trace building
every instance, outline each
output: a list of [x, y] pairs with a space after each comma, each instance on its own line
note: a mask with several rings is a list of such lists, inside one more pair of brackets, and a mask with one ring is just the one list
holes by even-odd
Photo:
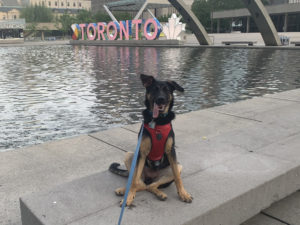
[[20, 9], [22, 8], [21, 3], [20, 1], [16, 0], [0, 0], [0, 20], [12, 20], [19, 19], [20, 15]]
[[25, 20], [23, 19], [19, 19], [20, 17], [20, 11], [22, 7], [22, 4], [20, 0], [0, 0], [0, 43], [8, 43], [12, 42], [14, 43], [23, 42], [24, 40], [23, 36], [23, 32], [25, 28]]
[[[300, 32], [300, 0], [270, 0], [270, 5], [265, 6], [278, 32]], [[240, 9], [221, 11], [217, 11], [212, 13], [212, 19], [217, 22], [217, 26], [213, 28], [217, 33], [222, 32], [229, 32], [234, 30], [236, 24], [237, 30], [244, 32], [258, 32], [256, 25], [252, 19], [249, 11], [245, 8]], [[224, 24], [226, 21], [230, 23], [231, 28], [224, 28], [225, 26], [222, 27], [221, 24]]]
[[299, 3], [300, 1], [300, 0], [269, 0], [269, 2], [271, 5], [280, 4], [286, 4], [291, 3], [289, 4], [295, 3]]
[[7, 43], [13, 40], [13, 44], [14, 43], [24, 42], [23, 34], [25, 27], [25, 20], [23, 19], [15, 19], [11, 20], [0, 20], [0, 43]]
[[55, 16], [58, 17], [64, 14], [65, 13], [67, 13], [71, 15], [75, 15], [81, 10], [85, 10], [90, 11], [91, 9], [91, 0], [19, 0], [17, 1], [21, 1], [22, 6], [25, 7], [28, 5], [39, 5], [44, 6], [48, 8], [51, 8]]
[[57, 15], [61, 15], [65, 13], [66, 12], [73, 15], [78, 13], [78, 11], [82, 10], [86, 10], [90, 11], [91, 9], [91, 0], [0, 0], [0, 20], [17, 19], [21, 18], [20, 17], [20, 12], [22, 8], [26, 7], [26, 5], [42, 5], [49, 8], [53, 9], [54, 14]]
[[20, 15], [20, 10], [18, 9], [6, 7], [0, 7], [0, 20], [12, 20], [19, 19]]
[[91, 0], [27, 0], [26, 3], [32, 5], [42, 5], [52, 9], [69, 10], [91, 10]]

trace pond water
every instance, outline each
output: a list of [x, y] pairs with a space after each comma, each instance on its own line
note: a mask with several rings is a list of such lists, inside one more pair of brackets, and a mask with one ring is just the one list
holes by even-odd
[[139, 74], [143, 73], [155, 76], [159, 79], [168, 79], [175, 80], [185, 88], [185, 94], [176, 94], [175, 111], [181, 113], [201, 109], [271, 93], [298, 88], [300, 87], [300, 53], [296, 50], [207, 48], [190, 48], [116, 47], [82, 46], [59, 45], [53, 46], [41, 46], [11, 47], [0, 48], [0, 151], [4, 151], [56, 139], [103, 130], [108, 128], [137, 122], [141, 120], [141, 112], [144, 107], [144, 90], [139, 79]]

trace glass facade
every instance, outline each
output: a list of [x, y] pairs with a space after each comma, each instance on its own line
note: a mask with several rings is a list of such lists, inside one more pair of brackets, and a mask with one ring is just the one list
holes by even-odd
[[[300, 0], [277, 0], [273, 1], [270, 1], [271, 5], [266, 6], [275, 27], [278, 32], [300, 32]], [[250, 15], [243, 11], [245, 9], [237, 9], [235, 10], [221, 11], [222, 15], [218, 17], [214, 18], [213, 28], [213, 32], [229, 32], [233, 31], [250, 32], [259, 32], [257, 27]], [[232, 12], [237, 12], [238, 16], [232, 18], [231, 15], [236, 13]]]
[[8, 39], [19, 38], [23, 38], [23, 31], [25, 27], [25, 21], [24, 19], [20, 19], [18, 20], [10, 20], [0, 21], [0, 39]]

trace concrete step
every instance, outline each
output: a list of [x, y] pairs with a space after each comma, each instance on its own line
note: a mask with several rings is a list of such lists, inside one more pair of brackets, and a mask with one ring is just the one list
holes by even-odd
[[293, 194], [273, 204], [268, 208], [261, 212], [261, 213], [250, 219], [241, 225], [299, 225], [300, 223], [300, 190]]
[[279, 202], [274, 203], [272, 206], [262, 212], [268, 216], [276, 219], [282, 221], [287, 224], [298, 225], [300, 224], [300, 190], [292, 195], [284, 199]]
[[[164, 190], [168, 195], [168, 199], [163, 202], [156, 199], [154, 195], [146, 192], [138, 192], [134, 202], [135, 206], [125, 211], [123, 223], [132, 225], [139, 224], [173, 224], [238, 225], [257, 214], [275, 202], [291, 194], [300, 189], [300, 155], [299, 151], [300, 143], [300, 106], [299, 101], [300, 89], [292, 91], [253, 99], [178, 116], [174, 124], [178, 157], [183, 167], [183, 182], [188, 192], [192, 194], [194, 199], [192, 204], [183, 203], [178, 198], [174, 184]], [[121, 198], [114, 195], [114, 189], [125, 185], [127, 180], [105, 171], [68, 182], [51, 189], [24, 196], [20, 200], [22, 221], [23, 225], [60, 225], [64, 224], [76, 225], [117, 224], [120, 211], [119, 202]], [[139, 129], [139, 124], [115, 130], [91, 134], [91, 136], [108, 144], [113, 147], [124, 151], [133, 150], [135, 136]]]

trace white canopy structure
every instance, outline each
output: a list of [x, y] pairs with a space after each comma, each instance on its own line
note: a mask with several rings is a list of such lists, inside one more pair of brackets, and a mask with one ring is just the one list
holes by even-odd
[[154, 16], [152, 13], [149, 9], [163, 8], [170, 7], [171, 5], [168, 0], [124, 0], [122, 1], [112, 2], [105, 5], [104, 6], [105, 9], [110, 16], [113, 21], [116, 21], [116, 19], [113, 15], [111, 11], [137, 11], [137, 13], [134, 19], [138, 19], [146, 9], [154, 18]]

